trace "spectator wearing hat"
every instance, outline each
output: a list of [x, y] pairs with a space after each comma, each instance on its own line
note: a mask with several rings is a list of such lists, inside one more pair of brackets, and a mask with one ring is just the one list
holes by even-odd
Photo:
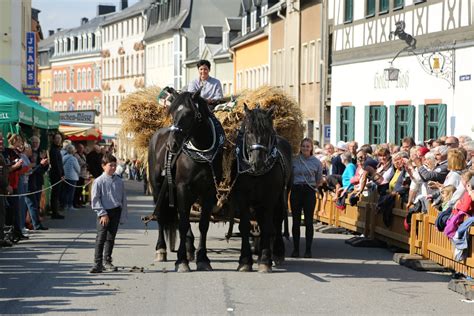
[[443, 183], [449, 171], [447, 166], [448, 162], [447, 160], [448, 148], [447, 146], [442, 145], [435, 148], [433, 153], [434, 153], [437, 163], [435, 169], [431, 171], [426, 168], [423, 164], [420, 158], [415, 159], [414, 162], [419, 172], [421, 179], [426, 182], [432, 181], [436, 182]]
[[348, 147], [346, 143], [342, 141], [339, 141], [336, 146], [336, 155], [332, 158], [331, 163], [332, 167], [331, 174], [333, 175], [337, 175], [341, 176], [345, 169], [345, 165], [342, 162], [340, 155], [348, 150]]

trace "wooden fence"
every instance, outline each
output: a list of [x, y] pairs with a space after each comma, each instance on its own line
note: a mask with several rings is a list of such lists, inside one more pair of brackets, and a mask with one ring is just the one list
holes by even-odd
[[346, 200], [346, 210], [340, 210], [335, 207], [335, 201], [330, 197], [325, 202], [318, 196], [314, 214], [315, 219], [329, 225], [344, 228], [350, 231], [357, 232], [370, 238], [380, 240], [403, 249], [409, 250], [411, 254], [416, 254], [431, 260], [443, 266], [472, 277], [474, 277], [474, 226], [469, 230], [469, 246], [466, 259], [459, 262], [454, 259], [454, 249], [450, 239], [436, 229], [435, 222], [439, 212], [436, 208], [430, 207], [427, 214], [419, 213], [413, 215], [411, 221], [411, 228], [408, 233], [404, 227], [404, 221], [408, 213], [398, 198], [392, 213], [392, 222], [389, 228], [383, 223], [383, 214], [376, 212], [376, 206], [377, 196], [374, 194], [368, 197], [363, 197], [357, 206], [351, 206]]

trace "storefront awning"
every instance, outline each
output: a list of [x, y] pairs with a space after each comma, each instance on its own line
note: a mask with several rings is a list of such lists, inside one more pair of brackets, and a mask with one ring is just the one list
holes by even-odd
[[102, 135], [100, 130], [96, 128], [92, 127], [82, 127], [74, 126], [60, 125], [59, 127], [59, 131], [64, 134], [64, 136], [68, 139], [72, 141], [95, 140], [100, 140], [102, 139]]

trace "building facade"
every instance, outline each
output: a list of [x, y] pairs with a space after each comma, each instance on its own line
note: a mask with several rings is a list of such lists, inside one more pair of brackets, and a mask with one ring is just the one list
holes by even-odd
[[83, 18], [79, 27], [59, 32], [54, 36], [54, 43], [53, 54], [50, 59], [51, 67], [51, 96], [52, 109], [56, 111], [95, 110], [100, 110], [102, 101], [101, 80], [101, 34], [99, 26], [105, 20], [105, 16], [98, 16], [90, 20]]
[[[186, 87], [189, 82], [197, 76], [197, 70], [191, 66], [187, 67], [201, 57], [206, 45], [199, 39], [204, 39], [203, 32], [203, 26], [207, 26], [211, 12], [213, 21], [223, 21], [228, 16], [237, 16], [241, 0], [227, 0], [224, 6], [220, 0], [203, 0], [199, 1], [183, 0], [171, 0], [167, 1], [155, 1], [148, 11], [149, 23], [144, 39], [147, 48], [146, 55], [146, 86], [171, 86], [178, 89]], [[208, 30], [221, 28], [218, 38], [222, 33], [222, 26], [209, 25]], [[220, 57], [222, 61], [228, 60], [228, 56], [223, 56], [227, 53], [223, 51]], [[218, 74], [214, 72], [210, 76], [216, 76], [220, 79]], [[212, 51], [217, 53], [216, 47], [212, 47]], [[224, 65], [221, 70], [228, 70]], [[210, 67], [216, 71], [218, 67]], [[212, 13], [208, 8], [213, 8]], [[205, 56], [210, 58], [211, 54]]]
[[39, 102], [45, 107], [51, 110], [54, 110], [53, 106], [52, 97], [52, 86], [53, 80], [51, 68], [51, 62], [50, 60], [54, 54], [54, 37], [55, 39], [54, 31], [50, 31], [48, 37], [40, 42], [38, 46], [38, 52], [39, 56], [38, 65], [38, 79], [40, 91], [40, 95]]
[[241, 20], [241, 27], [239, 36], [230, 43], [234, 58], [234, 73], [235, 93], [247, 89], [255, 89], [261, 86], [270, 84], [270, 68], [269, 45], [269, 19], [265, 14], [269, 7], [278, 1], [267, 0], [260, 1], [252, 0], [245, 0], [241, 2], [240, 14]]
[[324, 140], [323, 130], [329, 123], [329, 112], [326, 108], [321, 93], [322, 66], [324, 58], [322, 47], [324, 39], [322, 30], [323, 26], [323, 6], [321, 1], [310, 1], [288, 0], [279, 2], [270, 8], [266, 13], [270, 20], [270, 44], [271, 84], [280, 87], [293, 96], [302, 109], [306, 136], [319, 140]]
[[331, 142], [356, 139], [359, 143], [382, 143], [389, 142], [398, 144], [406, 136], [412, 136], [419, 142], [445, 135], [472, 135], [473, 124], [468, 113], [472, 113], [470, 106], [474, 98], [472, 94], [474, 86], [471, 76], [474, 70], [472, 55], [474, 51], [473, 1], [421, 0], [367, 1], [335, 0], [328, 5], [328, 20], [332, 44], [331, 97]]
[[17, 89], [21, 91], [23, 87], [26, 87], [26, 33], [32, 31], [32, 13], [31, 0], [2, 0], [0, 4], [0, 76], [13, 85]]
[[120, 103], [128, 94], [132, 93], [145, 86], [145, 48], [143, 40], [147, 23], [146, 11], [150, 5], [151, 0], [143, 0], [131, 6], [124, 8], [120, 11], [112, 14], [101, 24], [102, 43], [101, 62], [103, 71], [102, 76], [102, 105], [100, 117], [101, 127], [104, 135], [117, 141], [118, 153], [119, 157], [127, 157], [132, 155], [132, 149], [128, 147], [127, 143], [123, 135], [119, 135], [121, 124], [121, 120], [118, 114], [118, 110]]

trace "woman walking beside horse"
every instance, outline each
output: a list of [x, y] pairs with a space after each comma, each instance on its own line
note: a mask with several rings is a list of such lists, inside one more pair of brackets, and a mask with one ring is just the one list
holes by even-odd
[[322, 178], [322, 164], [317, 158], [313, 156], [313, 141], [309, 138], [305, 138], [301, 141], [300, 152], [292, 161], [293, 173], [293, 184], [291, 189], [290, 202], [293, 221], [292, 230], [294, 249], [291, 255], [293, 257], [299, 257], [300, 227], [302, 210], [304, 213], [304, 218], [306, 233], [306, 244], [304, 258], [312, 258], [311, 248], [314, 233], [313, 222], [313, 214], [316, 201], [315, 190], [320, 185]]

